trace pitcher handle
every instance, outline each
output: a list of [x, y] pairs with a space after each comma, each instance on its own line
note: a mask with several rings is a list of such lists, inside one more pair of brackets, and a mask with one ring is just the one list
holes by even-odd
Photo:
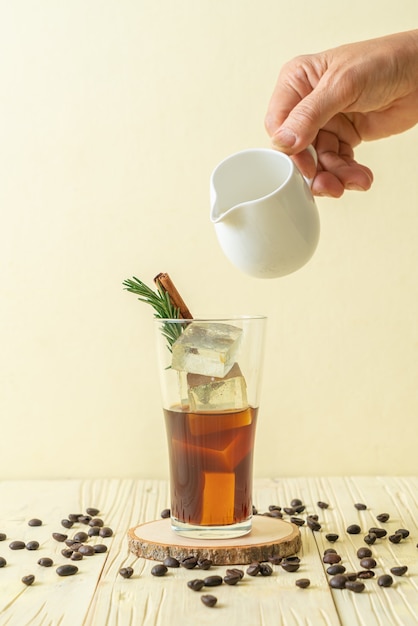
[[[313, 158], [315, 163], [316, 167], [318, 163], [318, 158], [317, 153], [313, 145], [311, 143], [307, 148], [307, 149]], [[303, 177], [310, 188], [312, 187], [313, 178], [311, 178]]]

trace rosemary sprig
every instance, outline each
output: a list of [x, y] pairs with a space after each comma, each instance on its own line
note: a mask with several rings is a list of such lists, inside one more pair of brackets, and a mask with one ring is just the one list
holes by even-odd
[[[130, 279], [123, 281], [123, 285], [126, 290], [137, 295], [140, 301], [150, 304], [154, 309], [154, 317], [158, 319], [180, 319], [180, 309], [175, 307], [171, 301], [168, 293], [157, 284], [157, 291], [153, 290], [135, 276]], [[183, 329], [181, 324], [163, 324], [162, 333], [167, 339], [170, 350], [172, 345], [180, 335]]]

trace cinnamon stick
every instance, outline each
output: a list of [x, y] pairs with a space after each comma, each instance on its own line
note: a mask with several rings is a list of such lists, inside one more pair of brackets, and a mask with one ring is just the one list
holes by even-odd
[[167, 292], [174, 307], [179, 309], [181, 318], [186, 319], [194, 319], [180, 294], [179, 293], [171, 279], [167, 273], [160, 273], [154, 278], [154, 282], [159, 286], [165, 291]]

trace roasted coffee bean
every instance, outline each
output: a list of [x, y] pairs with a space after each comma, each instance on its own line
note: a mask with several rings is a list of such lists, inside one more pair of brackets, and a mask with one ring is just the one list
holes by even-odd
[[295, 507], [301, 506], [303, 504], [301, 499], [297, 498], [291, 499], [290, 506], [294, 508]]
[[204, 584], [204, 583], [203, 579], [192, 579], [187, 582], [187, 586], [194, 591], [199, 591], [203, 588]]
[[371, 532], [369, 532], [364, 538], [364, 542], [369, 545], [373, 545], [375, 542], [377, 538], [376, 534]]
[[119, 570], [119, 574], [124, 578], [130, 578], [133, 574], [133, 568], [131, 567], [124, 567]]
[[372, 552], [370, 548], [366, 547], [360, 547], [357, 551], [357, 557], [360, 559], [370, 557], [372, 556]]
[[290, 572], [296, 572], [300, 567], [300, 563], [287, 560], [288, 559], [283, 559], [280, 565], [285, 571]]
[[95, 544], [93, 547], [95, 553], [103, 553], [107, 552], [108, 548], [105, 544]]
[[284, 557], [276, 555], [273, 555], [268, 558], [268, 559], [271, 564], [276, 565], [280, 565], [280, 564]]
[[410, 533], [409, 530], [405, 529], [399, 529], [394, 532], [397, 534], [401, 534], [402, 538], [404, 538], [404, 539], [408, 537]]
[[293, 507], [283, 507], [283, 510], [286, 514], [290, 515], [294, 515], [296, 511], [295, 510]]
[[321, 501], [318, 501], [317, 504], [318, 507], [322, 509], [327, 509], [329, 506], [329, 504], [325, 502]]
[[367, 506], [365, 504], [361, 503], [357, 503], [353, 505], [355, 506], [354, 507], [358, 510], [366, 510], [367, 508]]
[[199, 569], [206, 570], [210, 569], [213, 563], [214, 562], [210, 559], [204, 558], [202, 559], [198, 559], [197, 564], [197, 566]]
[[376, 516], [376, 519], [380, 522], [384, 523], [388, 521], [390, 517], [391, 516], [387, 513], [381, 513]]
[[204, 585], [210, 587], [218, 586], [221, 585], [223, 581], [221, 576], [217, 575], [213, 575], [206, 577], [204, 580]]
[[65, 528], [69, 529], [73, 527], [74, 521], [70, 520], [66, 518], [61, 520], [61, 525]]
[[0, 557], [0, 568], [2, 568], [6, 566], [7, 562], [5, 558], [4, 557]]
[[78, 522], [79, 518], [83, 516], [82, 515], [81, 513], [70, 513], [68, 516], [69, 521]]
[[277, 505], [269, 505], [268, 509], [270, 512], [273, 511], [279, 511], [279, 512], [281, 511], [281, 507]]
[[2, 541], [6, 540], [7, 537], [5, 533], [0, 533], [0, 541]]
[[26, 575], [22, 577], [21, 581], [26, 585], [28, 586], [32, 585], [35, 579], [35, 576], [31, 574], [30, 575]]
[[402, 535], [399, 533], [395, 533], [391, 535], [390, 534], [388, 538], [391, 543], [396, 544], [400, 543], [400, 542], [402, 539]]
[[369, 579], [374, 577], [375, 576], [375, 572], [372, 570], [362, 570], [357, 573], [357, 577], [361, 579]]
[[78, 518], [78, 522], [86, 525], [90, 522], [91, 518], [91, 516], [89, 515], [80, 515]]
[[285, 559], [287, 562], [296, 563], [300, 563], [301, 559], [297, 556], [287, 556], [289, 557], [285, 557]]
[[334, 533], [329, 533], [325, 535], [326, 539], [330, 542], [335, 542], [338, 540], [339, 536], [338, 534]]
[[100, 527], [98, 526], [94, 526], [90, 528], [89, 527], [88, 533], [87, 533], [89, 537], [94, 536], [99, 536], [100, 531]]
[[238, 568], [228, 568], [225, 573], [227, 574], [225, 575], [233, 575], [231, 574], [237, 575], [242, 579], [244, 576], [245, 575], [243, 570]]
[[381, 575], [377, 580], [378, 585], [382, 587], [390, 587], [393, 583], [393, 577], [387, 574], [385, 575]]
[[78, 549], [79, 554], [80, 553], [84, 556], [91, 556], [95, 554], [94, 547], [91, 545], [82, 544]]
[[345, 572], [344, 575], [345, 575], [347, 580], [350, 581], [355, 581], [358, 577], [358, 573], [356, 572]]
[[41, 557], [37, 562], [40, 566], [45, 567], [50, 567], [53, 565], [53, 561], [51, 558], [47, 557]]
[[87, 533], [83, 531], [79, 531], [73, 536], [74, 541], [82, 543], [88, 540], [88, 535]]
[[329, 580], [329, 585], [333, 588], [340, 589], [344, 589], [347, 581], [347, 579], [344, 574], [338, 574], [334, 576]]
[[177, 568], [180, 567], [180, 562], [175, 558], [171, 556], [169, 556], [164, 559], [163, 564], [167, 567], [173, 568]]
[[402, 576], [407, 572], [408, 568], [407, 566], [395, 566], [390, 569], [390, 572], [396, 576]]
[[78, 551], [79, 547], [83, 544], [79, 543], [81, 542], [71, 541], [71, 543], [68, 543], [68, 541], [65, 541], [66, 545], [73, 551]]
[[71, 553], [70, 559], [74, 561], [79, 561], [83, 559], [83, 554], [79, 552], [76, 551]]
[[361, 593], [365, 588], [365, 584], [359, 581], [357, 581], [347, 580], [346, 585], [345, 583], [345, 588], [350, 590], [356, 593]]
[[165, 508], [167, 509], [163, 509], [160, 514], [161, 518], [165, 519], [170, 518], [171, 514], [171, 512], [169, 508]]
[[164, 564], [160, 563], [152, 567], [151, 571], [151, 575], [159, 577], [163, 576], [167, 573], [168, 569]]
[[256, 576], [260, 571], [260, 563], [256, 562], [254, 562], [249, 565], [246, 571], [247, 574], [251, 576]]
[[97, 526], [98, 527], [103, 527], [104, 525], [103, 519], [95, 517], [90, 520], [88, 524], [89, 526], [93, 527]]
[[307, 520], [308, 518], [316, 521], [318, 521], [319, 520], [319, 516], [316, 514], [310, 514], [308, 515], [307, 516]]
[[308, 527], [313, 531], [317, 531], [321, 530], [321, 524], [316, 520], [311, 517], [308, 517], [306, 522]]
[[65, 548], [61, 550], [61, 554], [66, 558], [70, 558], [74, 552], [71, 548]]
[[26, 549], [31, 551], [36, 550], [39, 548], [39, 542], [33, 540], [26, 543]]
[[25, 542], [17, 540], [14, 541], [13, 541], [9, 544], [9, 548], [12, 550], [20, 550], [25, 548], [26, 546]]
[[325, 549], [323, 554], [325, 555], [328, 554], [332, 553], [337, 554], [337, 551], [333, 548], [328, 548], [326, 549]]
[[102, 537], [109, 537], [113, 535], [113, 530], [109, 527], [102, 527], [99, 532], [99, 535]]
[[293, 507], [296, 513], [299, 514], [305, 511], [306, 507], [306, 506], [302, 504], [294, 507]]
[[330, 565], [326, 570], [328, 574], [333, 576], [335, 575], [344, 573], [346, 570], [345, 566], [344, 566], [340, 564], [333, 564], [335, 565]]
[[34, 527], [41, 526], [43, 521], [37, 518], [33, 518], [29, 520], [28, 523], [29, 526]]
[[266, 515], [270, 517], [278, 519], [282, 519], [283, 518], [283, 514], [281, 511], [273, 510], [265, 514]]
[[191, 557], [187, 557], [180, 562], [180, 565], [186, 569], [193, 569], [197, 564], [198, 559], [194, 556], [189, 556]]
[[209, 594], [205, 594], [201, 596], [201, 600], [204, 605], [208, 607], [213, 607], [215, 606], [217, 602], [217, 598], [214, 596]]
[[295, 585], [299, 587], [300, 588], [304, 589], [310, 586], [310, 579], [306, 578], [302, 578], [295, 581]]
[[70, 564], [67, 564], [57, 567], [56, 572], [59, 576], [68, 576], [76, 574], [78, 571], [78, 567], [74, 565]]
[[377, 538], [382, 538], [386, 536], [387, 535], [387, 531], [384, 529], [377, 527], [371, 527], [369, 530], [369, 534], [373, 533], [374, 534], [375, 534]]
[[323, 556], [323, 563], [330, 564], [336, 564], [340, 562], [341, 560], [341, 556], [335, 553], [328, 553]]
[[360, 560], [360, 566], [365, 569], [371, 569], [376, 568], [377, 564], [376, 560], [372, 557], [365, 557]]
[[52, 537], [58, 542], [63, 542], [68, 539], [68, 535], [60, 533], [54, 532], [53, 534], [52, 532]]
[[302, 520], [304, 519], [297, 517], [293, 516], [290, 518], [290, 522], [291, 522], [297, 526], [302, 526], [305, 524], [305, 520]]
[[88, 515], [93, 517], [98, 515], [100, 511], [98, 508], [92, 507], [88, 507], [86, 510], [86, 512]]
[[223, 579], [224, 583], [231, 586], [235, 585], [241, 580], [241, 576], [237, 573], [231, 573], [225, 575]]
[[355, 524], [352, 524], [347, 527], [347, 533], [352, 534], [359, 534], [361, 531], [361, 529], [359, 525]]
[[270, 576], [273, 572], [273, 570], [271, 566], [268, 563], [264, 562], [262, 563], [260, 563], [260, 575], [266, 577], [266, 576]]

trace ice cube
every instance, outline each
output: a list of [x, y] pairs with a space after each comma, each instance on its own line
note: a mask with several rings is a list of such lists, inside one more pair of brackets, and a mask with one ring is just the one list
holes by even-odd
[[225, 377], [234, 364], [243, 329], [229, 324], [210, 322], [191, 322], [172, 346], [172, 369], [183, 370], [192, 373], [221, 378]]
[[227, 375], [223, 378], [211, 377], [194, 374], [187, 374], [188, 391], [189, 403], [191, 412], [205, 412], [224, 411], [242, 409], [246, 408], [248, 405], [245, 380], [241, 373], [239, 366], [235, 363]]

